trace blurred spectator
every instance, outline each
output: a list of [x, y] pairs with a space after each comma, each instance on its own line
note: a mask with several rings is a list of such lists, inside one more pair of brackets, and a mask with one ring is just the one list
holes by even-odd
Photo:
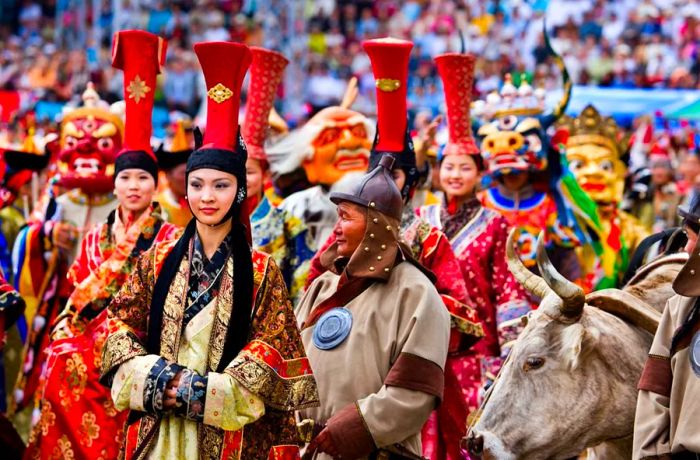
[[195, 106], [197, 85], [197, 74], [190, 62], [185, 58], [181, 56], [174, 56], [168, 60], [166, 68], [167, 76], [164, 86], [164, 93], [167, 106], [169, 110], [177, 110], [188, 114], [193, 117], [197, 111]]
[[563, 58], [574, 84], [622, 87], [700, 88], [700, 0], [342, 0], [305, 1], [269, 0], [132, 0], [89, 2], [82, 0], [16, 0], [0, 4], [0, 88], [33, 91], [36, 97], [67, 101], [83, 90], [88, 80], [94, 80], [100, 93], [111, 100], [119, 96], [120, 75], [109, 67], [112, 31], [123, 29], [145, 29], [169, 38], [168, 63], [164, 71], [162, 92], [165, 105], [196, 114], [201, 82], [192, 80], [197, 65], [191, 46], [200, 41], [230, 40], [280, 49], [292, 60], [288, 72], [295, 80], [286, 80], [284, 111], [297, 118], [309, 105], [314, 111], [340, 99], [348, 78], [358, 76], [360, 93], [355, 106], [373, 115], [374, 88], [369, 63], [360, 45], [362, 40], [389, 35], [414, 41], [410, 67], [409, 99], [412, 116], [420, 110], [435, 114], [441, 102], [441, 82], [435, 78], [434, 56], [447, 52], [473, 52], [478, 58], [476, 68], [476, 93], [481, 96], [500, 88], [506, 74], [511, 73], [516, 84], [523, 75], [533, 86], [554, 89], [562, 83], [549, 55], [542, 31], [547, 6], [547, 27], [552, 46]]

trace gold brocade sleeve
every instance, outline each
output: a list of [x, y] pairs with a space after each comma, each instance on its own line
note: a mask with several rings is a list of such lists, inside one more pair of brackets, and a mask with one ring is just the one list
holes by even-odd
[[249, 391], [262, 399], [267, 406], [280, 410], [295, 410], [317, 406], [319, 402], [318, 390], [303, 345], [298, 327], [281, 273], [275, 262], [268, 256], [255, 252], [253, 258], [256, 281], [261, 283], [257, 293], [250, 341], [231, 363], [224, 372], [232, 377]]
[[101, 375], [101, 381], [107, 382], [121, 364], [136, 356], [143, 356], [147, 354], [144, 344], [147, 331], [147, 323], [155, 279], [155, 257], [160, 245], [156, 244], [139, 258], [137, 265], [119, 292], [108, 307], [108, 325], [109, 335], [104, 345], [102, 358]]

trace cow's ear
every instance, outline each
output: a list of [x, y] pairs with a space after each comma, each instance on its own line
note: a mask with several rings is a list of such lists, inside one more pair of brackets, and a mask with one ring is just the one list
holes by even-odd
[[561, 346], [562, 359], [565, 365], [572, 371], [576, 369], [582, 361], [585, 356], [593, 350], [595, 345], [599, 338], [600, 334], [598, 329], [591, 327], [586, 328], [578, 322], [566, 327], [562, 329]]

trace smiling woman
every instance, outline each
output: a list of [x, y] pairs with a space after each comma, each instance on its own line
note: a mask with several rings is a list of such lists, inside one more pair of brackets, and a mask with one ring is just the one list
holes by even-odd
[[123, 211], [134, 213], [145, 210], [150, 204], [153, 198], [156, 188], [156, 180], [146, 170], [135, 168], [120, 171], [115, 178], [115, 194], [120, 204]]

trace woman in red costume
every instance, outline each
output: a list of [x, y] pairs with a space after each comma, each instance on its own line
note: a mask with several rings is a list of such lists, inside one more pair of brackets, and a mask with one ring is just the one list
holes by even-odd
[[446, 54], [436, 58], [437, 67], [444, 84], [448, 118], [449, 140], [441, 153], [440, 170], [440, 182], [447, 199], [442, 205], [432, 205], [421, 208], [420, 215], [442, 231], [449, 239], [465, 280], [469, 297], [476, 307], [484, 330], [484, 337], [467, 351], [448, 355], [443, 403], [429, 420], [423, 432], [423, 454], [432, 459], [460, 459], [459, 442], [468, 415], [479, 406], [479, 389], [496, 375], [520, 329], [520, 318], [530, 310], [527, 294], [508, 270], [505, 255], [508, 226], [506, 219], [494, 211], [482, 207], [475, 192], [484, 165], [472, 137], [469, 104], [473, 81], [474, 57], [470, 55]]
[[127, 413], [120, 413], [115, 409], [108, 389], [99, 383], [102, 349], [107, 336], [107, 307], [134, 268], [140, 255], [155, 243], [179, 238], [180, 229], [163, 221], [159, 205], [153, 202], [158, 174], [157, 163], [150, 145], [153, 92], [165, 49], [164, 40], [145, 32], [127, 31], [118, 33], [114, 40], [113, 65], [125, 73], [126, 128], [124, 149], [118, 154], [115, 164], [115, 194], [119, 202], [118, 208], [110, 213], [106, 221], [91, 229], [83, 240], [79, 258], [73, 263], [68, 276], [75, 288], [53, 331], [54, 340], [47, 350], [47, 364], [44, 375], [40, 418], [33, 431], [25, 458], [116, 459], [124, 437], [123, 429]]

